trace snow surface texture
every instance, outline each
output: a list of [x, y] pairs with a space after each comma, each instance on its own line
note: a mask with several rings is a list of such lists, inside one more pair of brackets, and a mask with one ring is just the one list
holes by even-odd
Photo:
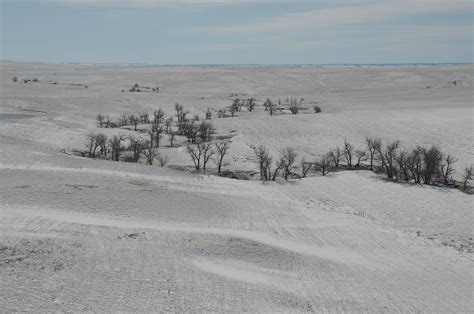
[[[252, 147], [265, 143], [275, 155], [282, 147], [293, 146], [301, 156], [315, 156], [348, 140], [361, 148], [367, 135], [389, 140], [400, 139], [405, 146], [435, 143], [458, 158], [457, 170], [473, 162], [472, 66], [405, 68], [173, 67], [74, 65], [55, 65], [0, 62], [0, 311], [65, 311], [284, 312], [329, 311], [470, 313], [474, 307], [472, 244], [472, 196], [453, 190], [390, 183], [371, 173], [362, 171], [340, 172], [329, 176], [264, 184], [256, 180], [240, 181], [167, 168], [87, 159], [65, 154], [75, 148], [84, 149], [85, 136], [89, 131], [116, 132], [95, 127], [95, 115], [101, 111], [115, 119], [122, 113], [136, 113], [161, 107], [171, 115], [175, 101], [202, 117], [208, 107], [216, 110], [229, 105], [232, 92], [255, 97], [259, 100], [303, 96], [308, 109], [296, 115], [269, 116], [259, 104], [253, 113], [241, 112], [234, 118], [212, 119], [219, 135], [234, 135], [227, 170], [256, 170]], [[166, 149], [171, 165], [192, 166], [182, 147]], [[121, 93], [135, 84], [160, 87], [160, 93]], [[12, 82], [11, 77], [38, 79], [35, 83]], [[310, 107], [315, 100], [324, 111], [316, 116]]]

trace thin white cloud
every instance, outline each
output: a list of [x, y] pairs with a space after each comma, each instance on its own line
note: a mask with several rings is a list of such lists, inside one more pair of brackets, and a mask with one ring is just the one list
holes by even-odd
[[211, 32], [232, 33], [266, 33], [279, 31], [299, 29], [305, 30], [316, 28], [369, 23], [388, 21], [409, 15], [422, 15], [438, 13], [461, 12], [472, 12], [473, 8], [473, 2], [464, 0], [388, 0], [354, 5], [348, 5], [337, 7], [314, 10], [298, 13], [292, 13], [262, 20], [256, 22], [237, 25], [221, 26], [200, 28], [199, 30]]

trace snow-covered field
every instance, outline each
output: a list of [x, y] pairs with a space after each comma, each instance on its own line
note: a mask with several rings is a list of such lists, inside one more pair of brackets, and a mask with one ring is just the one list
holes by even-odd
[[[106, 113], [116, 120], [121, 113], [136, 113], [161, 107], [170, 116], [177, 101], [192, 113], [203, 116], [208, 107], [217, 110], [231, 104], [231, 93], [259, 100], [255, 113], [239, 112], [234, 118], [212, 119], [218, 134], [234, 136], [226, 170], [256, 171], [253, 148], [263, 143], [276, 155], [280, 149], [290, 146], [309, 159], [349, 140], [362, 149], [366, 135], [389, 141], [399, 139], [404, 146], [436, 144], [457, 157], [456, 170], [473, 163], [473, 65], [400, 68], [236, 67], [113, 65], [53, 65], [2, 61], [0, 71], [0, 311], [58, 311], [289, 312], [408, 312], [469, 313], [474, 309], [473, 236], [472, 196], [455, 190], [391, 183], [367, 171], [339, 172], [328, 176], [267, 183], [221, 178], [212, 173], [198, 174], [171, 166], [193, 166], [183, 147], [162, 149], [170, 156], [170, 168], [82, 158], [67, 154], [75, 148], [85, 150], [85, 136], [89, 131], [113, 133], [117, 130], [95, 128], [96, 113]], [[296, 115], [284, 114], [270, 117], [260, 104], [267, 98], [304, 97], [307, 109]], [[135, 84], [160, 87], [160, 93], [121, 93]], [[26, 84], [10, 80], [14, 77], [40, 80]], [[315, 115], [311, 108], [316, 100], [324, 112]]]

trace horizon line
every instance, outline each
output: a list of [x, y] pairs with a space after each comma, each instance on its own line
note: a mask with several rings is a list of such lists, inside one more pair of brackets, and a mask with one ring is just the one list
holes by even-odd
[[33, 63], [57, 65], [124, 65], [159, 66], [238, 66], [283, 66], [281, 67], [290, 66], [414, 66], [459, 65], [474, 65], [474, 61], [470, 62], [385, 62], [363, 63], [352, 62], [338, 63], [193, 63], [175, 63], [163, 63], [133, 62], [129, 63], [125, 62], [110, 62], [112, 63], [104, 62], [77, 62], [69, 61], [65, 62], [35, 61], [16, 60], [6, 59], [0, 59], [0, 62], [25, 63]]

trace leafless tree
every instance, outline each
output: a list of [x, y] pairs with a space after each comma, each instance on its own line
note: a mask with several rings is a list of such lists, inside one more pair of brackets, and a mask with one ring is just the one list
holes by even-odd
[[89, 133], [87, 136], [87, 146], [89, 150], [89, 157], [94, 158], [96, 157], [96, 153], [98, 148], [101, 148], [101, 155], [105, 154], [104, 153], [104, 147], [106, 146], [107, 140], [107, 136], [103, 134], [99, 133], [100, 134]]
[[272, 159], [271, 157], [268, 161], [268, 166], [267, 164], [269, 174], [272, 173], [271, 177], [271, 181], [275, 181], [278, 174], [279, 174], [280, 170], [284, 168], [284, 164], [281, 159], [278, 161], [276, 161], [275, 168], [273, 169], [273, 173], [271, 170], [271, 165]]
[[254, 109], [256, 104], [255, 102], [255, 98], [252, 97], [247, 100], [247, 108], [249, 112], [252, 112]]
[[405, 150], [401, 150], [394, 158], [400, 170], [398, 180], [403, 180], [407, 182], [411, 181], [411, 175], [408, 166], [409, 153]]
[[86, 139], [86, 145], [89, 151], [89, 156], [92, 156], [92, 152], [94, 148], [95, 144], [96, 141], [94, 140], [96, 139], [95, 136], [97, 136], [93, 133], [91, 132], [87, 134]]
[[97, 125], [98, 127], [103, 128], [105, 119], [106, 118], [104, 114], [100, 113], [96, 115]]
[[269, 172], [269, 168], [271, 165], [271, 158], [269, 152], [267, 148], [261, 145], [259, 147], [255, 149], [255, 153], [259, 167], [260, 172], [260, 176], [262, 180], [267, 181], [269, 180], [270, 173]]
[[197, 145], [202, 147], [202, 154], [203, 158], [202, 167], [203, 170], [206, 170], [206, 166], [208, 162], [215, 153], [214, 149], [213, 148], [213, 144], [211, 143], [201, 143]]
[[202, 122], [198, 125], [199, 137], [200, 137], [202, 142], [209, 141], [211, 140], [211, 136], [214, 130], [212, 123], [205, 121], [200, 121]]
[[374, 167], [374, 159], [378, 150], [381, 148], [382, 143], [380, 139], [374, 139], [367, 137], [366, 139], [367, 147], [369, 154], [370, 166], [370, 170], [374, 170], [373, 165]]
[[143, 150], [143, 154], [145, 155], [147, 162], [148, 165], [153, 165], [154, 160], [157, 155], [155, 150], [153, 148], [153, 141], [146, 141]]
[[346, 140], [344, 142], [344, 156], [346, 160], [348, 168], [352, 168], [352, 163], [354, 152], [355, 147]]
[[295, 98], [291, 98], [288, 100], [287, 98], [286, 102], [289, 103], [289, 109], [292, 114], [297, 114], [299, 111], [301, 103], [305, 100], [302, 97], [299, 101]]
[[316, 161], [315, 165], [315, 169], [317, 170], [324, 176], [330, 172], [331, 167], [331, 163], [333, 163], [333, 157], [330, 152], [320, 157], [320, 159]]
[[143, 124], [148, 124], [149, 122], [149, 115], [147, 111], [143, 111], [143, 112], [139, 114], [139, 119], [142, 125]]
[[123, 135], [113, 135], [109, 140], [109, 144], [111, 148], [112, 158], [112, 160], [119, 161], [119, 158], [124, 148], [123, 147], [122, 143], [124, 142], [125, 138], [125, 136]]
[[201, 159], [203, 152], [202, 148], [200, 145], [196, 145], [188, 144], [187, 147], [187, 151], [188, 153], [191, 157], [195, 166], [196, 170], [200, 170], [201, 168]]
[[434, 145], [429, 149], [423, 149], [423, 161], [424, 165], [423, 174], [423, 183], [428, 185], [434, 183], [440, 174], [439, 172], [441, 164], [443, 159], [443, 155], [440, 149]]
[[377, 148], [378, 156], [380, 159], [382, 165], [389, 179], [393, 179], [396, 174], [397, 174], [397, 170], [395, 166], [395, 158], [397, 154], [397, 150], [399, 146], [400, 142], [398, 140], [387, 145], [385, 148], [381, 147]]
[[314, 164], [315, 163], [309, 162], [307, 162], [304, 157], [303, 157], [301, 161], [301, 167], [302, 177], [305, 178], [309, 172], [313, 168]]
[[182, 105], [181, 105], [177, 103], [175, 105], [175, 109], [177, 113], [178, 124], [186, 121], [187, 119], [186, 117], [188, 113], [187, 111], [185, 112]]
[[360, 166], [361, 161], [366, 159], [366, 151], [362, 150], [356, 150], [355, 152], [355, 156], [357, 160], [356, 167], [359, 168]]
[[199, 133], [199, 126], [193, 121], [186, 121], [179, 124], [178, 130], [183, 129], [182, 133], [187, 137], [189, 143], [195, 143], [198, 135]]
[[341, 158], [342, 153], [339, 147], [335, 148], [337, 149], [331, 149], [329, 153], [330, 156], [332, 160], [334, 168], [336, 171], [339, 167], [339, 165]]
[[239, 98], [235, 98], [237, 99], [234, 99], [232, 105], [230, 106], [231, 116], [234, 117], [235, 113], [235, 112], [239, 111], [240, 103], [241, 102]]
[[297, 155], [296, 151], [292, 148], [288, 147], [289, 148], [284, 149], [281, 156], [280, 160], [282, 164], [283, 168], [283, 175], [285, 180], [289, 180], [288, 179], [289, 176], [296, 167], [296, 159]]
[[448, 154], [444, 160], [444, 164], [441, 165], [441, 171], [443, 182], [444, 185], [448, 184], [448, 181], [454, 172], [455, 170], [453, 166], [457, 161], [456, 157], [455, 159], [451, 154]]
[[467, 167], [464, 169], [463, 182], [463, 188], [462, 186], [463, 191], [467, 191], [469, 187], [469, 183], [472, 179], [473, 170], [473, 166], [469, 166], [471, 167]]
[[151, 137], [153, 137], [155, 142], [155, 146], [158, 147], [160, 146], [160, 142], [162, 135], [163, 130], [162, 126], [159, 125], [154, 123], [152, 126], [151, 132], [155, 135]]
[[170, 118], [167, 118], [164, 122], [166, 128], [166, 132], [168, 135], [171, 131], [171, 126], [173, 122], [173, 118], [172, 117], [168, 117]]
[[124, 113], [119, 120], [119, 124], [122, 126], [124, 126], [128, 125], [129, 120], [125, 113]]
[[165, 115], [164, 111], [160, 108], [157, 110], [156, 110], [153, 112], [154, 118], [153, 122], [156, 124], [160, 124], [163, 123], [165, 116]]
[[115, 125], [117, 124], [113, 123], [112, 122], [109, 115], [106, 115], [105, 120], [105, 127], [108, 128], [112, 127], [112, 124], [116, 124]]
[[137, 125], [139, 124], [140, 120], [138, 117], [132, 114], [132, 115], [129, 116], [128, 119], [131, 125], [134, 125], [134, 130], [137, 131]]
[[217, 141], [215, 144], [216, 152], [217, 156], [216, 160], [216, 164], [218, 168], [218, 172], [219, 174], [221, 173], [221, 169], [223, 165], [223, 162], [228, 150], [230, 147], [231, 142], [230, 138], [225, 140]]
[[423, 172], [423, 149], [420, 145], [414, 149], [409, 154], [404, 161], [405, 162], [405, 166], [408, 170], [410, 172], [410, 176], [414, 181], [414, 182], [418, 184], [421, 183]]
[[264, 110], [267, 111], [269, 110], [269, 107], [273, 105], [272, 101], [268, 98], [267, 98], [264, 103], [263, 106], [264, 106]]
[[143, 149], [144, 145], [143, 139], [139, 136], [131, 136], [128, 138], [130, 143], [129, 149], [132, 151], [133, 155], [133, 161], [137, 163], [138, 163], [140, 156], [141, 153]]

